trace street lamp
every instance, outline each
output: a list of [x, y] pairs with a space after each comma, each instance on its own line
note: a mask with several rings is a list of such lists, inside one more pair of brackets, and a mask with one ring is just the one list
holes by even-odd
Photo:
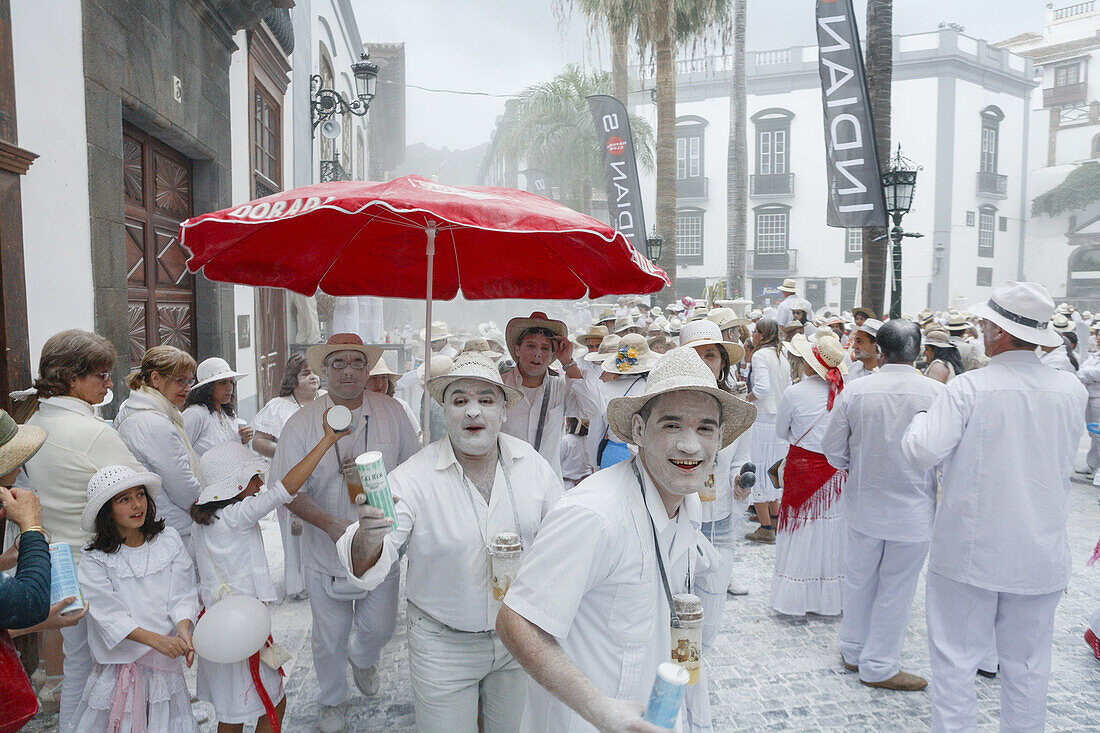
[[915, 238], [923, 237], [923, 234], [905, 232], [901, 225], [902, 219], [911, 209], [917, 175], [919, 168], [901, 155], [900, 143], [897, 150], [890, 162], [890, 168], [882, 174], [882, 182], [885, 194], [887, 212], [892, 216], [893, 226], [888, 235], [892, 242], [893, 287], [891, 295], [890, 318], [901, 318], [902, 278], [902, 254], [901, 247], [902, 239], [906, 237]]
[[361, 117], [366, 114], [375, 95], [379, 65], [369, 60], [369, 53], [363, 53], [360, 60], [351, 66], [355, 81], [357, 97], [349, 102], [340, 92], [324, 87], [322, 77], [317, 74], [310, 76], [310, 87], [311, 135], [318, 125], [338, 115], [351, 114]]
[[657, 263], [661, 255], [663, 243], [663, 239], [654, 228], [646, 238], [646, 255], [652, 262]]

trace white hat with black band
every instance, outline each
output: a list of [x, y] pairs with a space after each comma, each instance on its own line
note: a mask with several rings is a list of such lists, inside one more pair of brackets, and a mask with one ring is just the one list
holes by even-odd
[[1011, 335], [1027, 343], [1050, 347], [1058, 346], [1063, 343], [1062, 338], [1049, 324], [1055, 310], [1055, 305], [1049, 291], [1041, 284], [1030, 282], [1004, 281], [995, 287], [987, 302], [975, 304], [968, 309], [972, 315], [989, 321]]

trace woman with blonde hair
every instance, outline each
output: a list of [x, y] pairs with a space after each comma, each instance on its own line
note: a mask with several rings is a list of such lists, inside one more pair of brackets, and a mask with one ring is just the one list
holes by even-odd
[[130, 396], [122, 405], [114, 423], [122, 439], [145, 468], [159, 476], [163, 483], [164, 496], [158, 503], [159, 515], [178, 532], [189, 551], [192, 521], [188, 511], [200, 494], [199, 461], [187, 435], [180, 409], [195, 382], [196, 361], [187, 353], [170, 345], [159, 345], [146, 350], [138, 369], [129, 375]]

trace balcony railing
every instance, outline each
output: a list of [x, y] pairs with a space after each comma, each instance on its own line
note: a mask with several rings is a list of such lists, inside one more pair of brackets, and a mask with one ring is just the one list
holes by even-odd
[[1043, 89], [1043, 103], [1045, 108], [1080, 105], [1086, 103], [1087, 85], [1084, 81], [1075, 84], [1071, 84]]
[[797, 271], [797, 249], [788, 249], [777, 253], [758, 253], [751, 250], [747, 252], [747, 270], [754, 274], [773, 273], [792, 273]]
[[1079, 15], [1093, 12], [1095, 4], [1093, 0], [1076, 3], [1068, 6], [1052, 10], [1054, 20], [1062, 20]]
[[977, 195], [989, 198], [1007, 198], [1007, 175], [990, 172], [977, 172]]
[[706, 198], [708, 194], [708, 178], [697, 176], [687, 178], [677, 179], [677, 198]]
[[756, 174], [750, 175], [750, 196], [788, 196], [793, 195], [793, 173], [784, 173], [782, 174]]
[[320, 160], [320, 182], [327, 182], [351, 180], [350, 174], [346, 171], [338, 160]]

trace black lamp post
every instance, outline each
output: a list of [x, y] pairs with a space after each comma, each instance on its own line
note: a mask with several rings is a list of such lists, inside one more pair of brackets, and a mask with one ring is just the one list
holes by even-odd
[[[661, 256], [663, 244], [663, 238], [657, 232], [654, 227], [646, 239], [646, 255], [651, 262], [657, 264]], [[655, 293], [650, 296], [650, 303], [651, 307], [656, 305], [657, 294]]]
[[902, 217], [910, 211], [912, 203], [917, 175], [919, 169], [901, 155], [900, 143], [897, 151], [890, 163], [890, 169], [881, 175], [885, 194], [887, 212], [892, 216], [893, 224], [888, 236], [892, 242], [893, 287], [891, 295], [890, 318], [901, 318], [902, 280], [902, 239], [906, 237], [918, 238], [924, 234], [905, 232], [901, 225]]
[[369, 60], [369, 53], [362, 53], [360, 61], [351, 65], [356, 87], [356, 98], [350, 101], [337, 91], [323, 87], [322, 76], [314, 74], [310, 78], [311, 133], [320, 124], [338, 114], [351, 114], [362, 117], [367, 113], [371, 102], [375, 96], [379, 65]]

